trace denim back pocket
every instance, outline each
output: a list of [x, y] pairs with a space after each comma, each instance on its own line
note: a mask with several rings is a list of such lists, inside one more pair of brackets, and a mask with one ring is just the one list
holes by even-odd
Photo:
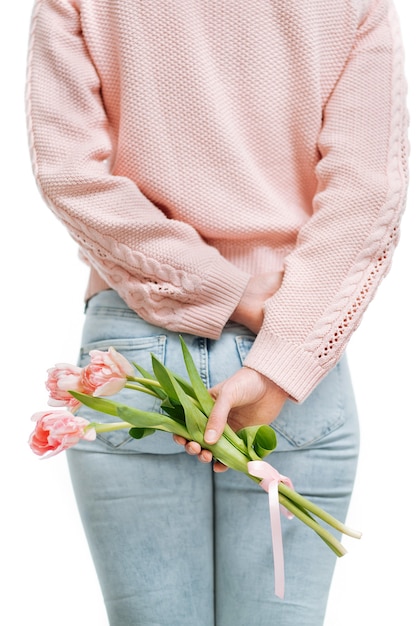
[[[155, 355], [163, 363], [165, 359], [166, 335], [158, 335], [148, 337], [116, 339], [97, 341], [85, 345], [80, 349], [79, 365], [83, 367], [90, 362], [89, 351], [94, 350], [107, 351], [111, 346], [128, 359], [131, 363], [135, 362], [146, 370], [152, 372], [151, 354]], [[151, 395], [127, 389], [123, 390], [108, 399], [139, 408], [145, 411], [159, 412], [159, 400]], [[98, 434], [97, 438], [112, 448], [122, 448], [137, 451], [140, 441], [131, 438], [127, 429]], [[107, 423], [112, 422], [117, 422], [117, 417], [97, 412], [86, 407], [81, 407], [78, 413], [88, 420]]]
[[[279, 435], [278, 449], [281, 450], [311, 446], [344, 424], [345, 420], [344, 400], [345, 394], [345, 387], [348, 383], [350, 391], [350, 379], [345, 361], [342, 359], [327, 375], [303, 403], [298, 404], [290, 400], [286, 402], [278, 418], [270, 424]], [[236, 341], [242, 364], [254, 342], [254, 338], [250, 336], [237, 336]]]

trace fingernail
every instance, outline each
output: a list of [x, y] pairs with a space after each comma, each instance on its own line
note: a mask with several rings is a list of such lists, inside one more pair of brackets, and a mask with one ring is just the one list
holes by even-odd
[[204, 438], [207, 443], [215, 443], [217, 440], [218, 436], [216, 431], [212, 429], [210, 429], [206, 431], [204, 435]]

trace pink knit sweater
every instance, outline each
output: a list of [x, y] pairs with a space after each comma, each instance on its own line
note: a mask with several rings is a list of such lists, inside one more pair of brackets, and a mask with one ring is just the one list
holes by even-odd
[[264, 323], [245, 364], [267, 375], [298, 401], [302, 401], [340, 357], [378, 285], [389, 268], [405, 198], [407, 158], [405, 95], [401, 41], [395, 11], [388, 0], [37, 0], [34, 9], [29, 56], [27, 106], [34, 171], [45, 200], [76, 241], [92, 271], [86, 297], [108, 286], [116, 290], [132, 309], [149, 322], [176, 331], [217, 338], [236, 307], [251, 275], [281, 269], [285, 271], [281, 289], [266, 303]]

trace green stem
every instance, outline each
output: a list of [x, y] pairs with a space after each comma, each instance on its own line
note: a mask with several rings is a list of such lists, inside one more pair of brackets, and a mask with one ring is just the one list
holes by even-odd
[[155, 379], [152, 379], [141, 377], [128, 376], [127, 379], [129, 381], [133, 381], [140, 384], [141, 385], [148, 385], [159, 388], [162, 388], [161, 384]]
[[160, 398], [158, 394], [149, 389], [145, 387], [140, 386], [141, 384], [138, 380], [137, 384], [126, 382], [124, 387], [128, 389], [130, 389], [142, 392], [157, 398]]
[[339, 557], [346, 554], [346, 550], [342, 544], [328, 531], [324, 528], [301, 508], [291, 500], [281, 493], [279, 495], [279, 502], [299, 519], [317, 533], [323, 540], [335, 553]]
[[[253, 460], [248, 456], [248, 452], [246, 444], [242, 440], [230, 426], [226, 423], [223, 433], [223, 436], [237, 449], [246, 456], [248, 461]], [[245, 472], [249, 475], [247, 471]]]
[[321, 519], [330, 526], [344, 534], [356, 538], [361, 538], [361, 532], [351, 529], [334, 517], [315, 504], [298, 493], [283, 483], [279, 483], [279, 492], [294, 502], [300, 507], [309, 511]]
[[128, 429], [132, 428], [132, 424], [126, 422], [120, 421], [116, 423], [101, 423], [91, 422], [86, 428], [86, 430], [93, 428], [95, 429], [97, 433], [101, 433], [110, 432], [115, 430]]

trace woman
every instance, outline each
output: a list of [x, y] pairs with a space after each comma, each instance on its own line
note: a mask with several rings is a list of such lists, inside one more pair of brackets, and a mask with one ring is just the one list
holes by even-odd
[[[395, 12], [390, 0], [242, 1], [161, 0], [38, 0], [34, 8], [28, 70], [28, 117], [34, 172], [45, 200], [78, 244], [90, 271], [80, 364], [86, 363], [90, 349], [113, 347], [148, 369], [151, 351], [179, 374], [183, 370], [178, 332], [183, 336], [216, 403], [207, 425], [206, 442], [217, 441], [227, 420], [236, 430], [246, 425], [269, 423], [278, 431], [278, 449], [267, 459], [292, 480], [296, 489], [342, 519], [346, 516], [354, 479], [358, 450], [358, 429], [354, 398], [344, 351], [350, 337], [390, 265], [406, 195], [407, 157], [405, 94], [401, 42]], [[335, 558], [319, 538], [294, 520], [283, 520], [286, 578], [285, 600], [277, 599], [271, 592], [273, 572], [267, 503], [261, 490], [236, 472], [228, 472], [197, 444], [159, 434], [136, 442], [119, 431], [67, 451], [72, 481], [111, 624], [232, 626], [238, 624], [317, 626], [322, 625]], [[151, 400], [140, 398], [144, 409], [157, 409]], [[179, 443], [203, 463], [193, 463]]]

